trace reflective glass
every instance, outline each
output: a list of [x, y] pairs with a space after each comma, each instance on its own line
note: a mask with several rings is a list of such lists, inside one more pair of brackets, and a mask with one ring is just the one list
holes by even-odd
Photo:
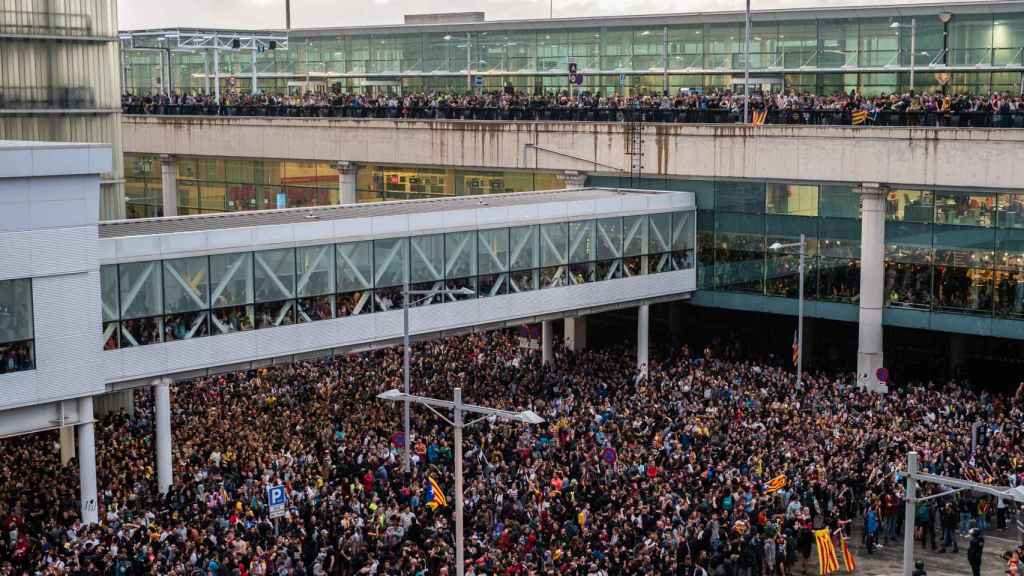
[[297, 277], [296, 292], [298, 296], [303, 297], [326, 295], [335, 292], [335, 261], [332, 245], [314, 246], [296, 248], [296, 269]]
[[373, 287], [372, 279], [373, 257], [372, 250], [374, 244], [370, 241], [349, 243], [336, 245], [337, 281], [337, 292], [342, 293], [365, 290]]
[[649, 231], [648, 254], [657, 254], [671, 251], [672, 218], [671, 214], [654, 214], [649, 216]]
[[[419, 236], [410, 238], [410, 260], [411, 264], [410, 277], [410, 284], [436, 282], [444, 279], [444, 235], [440, 234]], [[427, 289], [427, 287], [418, 287], [415, 289]]]
[[122, 318], [141, 318], [162, 315], [162, 294], [160, 262], [139, 262], [118, 265], [119, 275], [120, 299], [122, 314]]
[[716, 285], [720, 289], [761, 292], [762, 288], [765, 245], [764, 240], [764, 221], [762, 216], [738, 214], [719, 214], [716, 220], [716, 238], [715, 269]]
[[375, 268], [374, 281], [374, 287], [401, 286], [407, 279], [407, 260], [408, 238], [393, 238], [391, 239], [382, 239], [373, 241], [374, 264]]
[[624, 233], [622, 254], [625, 256], [639, 256], [646, 253], [649, 236], [649, 224], [647, 216], [627, 216], [622, 219], [622, 229]]
[[1001, 228], [1024, 228], [1024, 194], [1014, 193], [1007, 193], [998, 195], [997, 218], [997, 225]]
[[577, 221], [568, 223], [569, 241], [569, 263], [588, 262], [594, 260], [595, 247], [594, 228], [594, 220], [587, 220], [585, 221]]
[[597, 245], [596, 255], [597, 259], [602, 260], [618, 258], [622, 255], [622, 218], [605, 218], [597, 221], [596, 225]]
[[[33, 338], [32, 288], [30, 279], [0, 280], [0, 343], [4, 343], [29, 339]], [[4, 359], [0, 357], [0, 363]]]
[[103, 322], [114, 321], [120, 319], [119, 308], [118, 274], [117, 265], [104, 265], [100, 267], [101, 291], [102, 317]]
[[818, 186], [796, 185], [769, 183], [766, 189], [766, 211], [770, 214], [784, 214], [798, 216], [818, 216]]
[[688, 211], [672, 213], [672, 246], [673, 270], [686, 270], [694, 267], [695, 220], [696, 216], [695, 212]]
[[539, 267], [539, 239], [538, 226], [532, 226], [514, 227], [509, 229], [510, 261], [510, 270], [531, 270]]
[[203, 256], [163, 261], [164, 298], [165, 297], [164, 311], [168, 313], [179, 313], [209, 309], [209, 281], [208, 258]]
[[996, 201], [995, 195], [980, 194], [956, 191], [938, 191], [935, 195], [935, 223], [974, 226], [992, 227]]
[[445, 279], [451, 279], [468, 278], [476, 275], [476, 232], [471, 230], [466, 232], [457, 232], [445, 234]]
[[721, 212], [734, 212], [754, 214], [760, 214], [764, 212], [765, 204], [765, 184], [753, 182], [737, 182], [723, 181], [717, 183], [716, 203], [717, 209]]
[[214, 255], [210, 256], [210, 264], [211, 302], [214, 307], [223, 307], [249, 304], [253, 302], [253, 282], [252, 253], [237, 253]]
[[545, 224], [540, 226], [540, 262], [542, 267], [558, 266], [566, 263], [568, 246], [568, 236], [567, 225], [563, 223]]
[[478, 258], [479, 274], [494, 274], [509, 271], [509, 229], [504, 229], [482, 230], [478, 232], [479, 243]]
[[295, 294], [295, 249], [287, 248], [278, 250], [260, 251], [255, 253], [255, 302], [271, 302], [294, 298]]
[[860, 277], [860, 261], [855, 259], [832, 258], [822, 257], [819, 260], [819, 270], [820, 286], [818, 294], [820, 299], [828, 301], [852, 303], [856, 303], [859, 299]]
[[933, 221], [934, 215], [934, 199], [932, 191], [897, 189], [890, 192], [887, 199], [886, 216], [888, 220], [929, 223]]
[[825, 185], [820, 187], [820, 216], [834, 218], [847, 218], [856, 219], [860, 218], [860, 200], [859, 195], [853, 187], [847, 186], [833, 186]]

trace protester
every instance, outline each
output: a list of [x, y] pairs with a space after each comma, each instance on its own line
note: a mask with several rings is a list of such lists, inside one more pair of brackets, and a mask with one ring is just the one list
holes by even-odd
[[[461, 386], [466, 401], [511, 410], [531, 409], [546, 419], [537, 426], [483, 420], [464, 430], [466, 574], [478, 575], [551, 575], [644, 574], [700, 576], [783, 576], [793, 573], [798, 556], [809, 557], [813, 530], [827, 527], [841, 535], [851, 521], [876, 512], [883, 495], [898, 492], [907, 450], [918, 450], [922, 468], [939, 475], [978, 475], [1003, 484], [1022, 478], [1022, 405], [1013, 398], [983, 394], [961, 384], [897, 385], [885, 396], [859, 391], [847, 375], [805, 373], [802, 390], [793, 385], [793, 373], [770, 363], [738, 359], [722, 344], [695, 355], [685, 346], [652, 357], [647, 377], [637, 377], [633, 351], [623, 348], [557, 353], [548, 367], [508, 331], [429, 341], [413, 350], [413, 392], [443, 398]], [[450, 425], [425, 409], [413, 407], [412, 474], [401, 472], [401, 406], [375, 399], [379, 391], [402, 387], [402, 350], [395, 348], [325, 360], [208, 377], [172, 387], [175, 484], [165, 497], [156, 493], [152, 394], [137, 391], [134, 415], [115, 414], [98, 421], [96, 432], [100, 524], [86, 527], [79, 521], [77, 463], [59, 466], [56, 432], [6, 439], [0, 445], [0, 575], [30, 574], [409, 575], [453, 574], [453, 445]], [[270, 520], [266, 487], [284, 484], [288, 497], [286, 517]], [[970, 426], [983, 415], [993, 428], [983, 450], [970, 454]], [[429, 478], [434, 478], [447, 505], [437, 506]], [[951, 507], [951, 545], [956, 548], [957, 511]], [[786, 479], [780, 489], [766, 484], [780, 475]]]

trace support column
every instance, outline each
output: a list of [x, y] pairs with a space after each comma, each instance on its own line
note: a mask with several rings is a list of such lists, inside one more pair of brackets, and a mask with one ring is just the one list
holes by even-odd
[[178, 216], [178, 204], [176, 184], [176, 160], [174, 156], [167, 154], [161, 154], [160, 158], [161, 168], [162, 200], [163, 216]]
[[581, 188], [585, 187], [587, 175], [581, 172], [573, 170], [567, 170], [562, 174], [561, 178], [565, 183], [567, 188], [571, 189], [576, 188]]
[[98, 523], [98, 511], [95, 442], [93, 404], [91, 397], [84, 397], [79, 400], [79, 413], [80, 423], [78, 427], [78, 456], [80, 483], [81, 520], [85, 525]]
[[566, 349], [576, 352], [580, 352], [586, 348], [586, 318], [582, 316], [573, 318], [564, 318], [564, 341]]
[[357, 200], [356, 193], [356, 181], [358, 166], [354, 163], [343, 161], [335, 162], [335, 168], [339, 176], [339, 204], [355, 204]]
[[876, 371], [883, 366], [883, 344], [882, 309], [884, 298], [884, 263], [885, 201], [887, 189], [876, 184], [865, 184], [860, 189], [862, 199], [861, 232], [861, 265], [859, 315], [859, 339], [857, 361], [857, 379], [858, 385], [872, 391], [884, 393], [888, 388], [877, 380]]
[[649, 304], [644, 304], [639, 306], [638, 310], [637, 339], [637, 370], [640, 375], [646, 376], [648, 372], [649, 350]]
[[172, 484], [171, 424], [170, 419], [170, 380], [165, 378], [155, 381], [154, 386], [154, 400], [156, 427], [156, 454], [158, 485], [158, 489], [161, 494], [166, 494]]
[[67, 465], [70, 460], [75, 457], [75, 430], [74, 426], [65, 426], [60, 429], [60, 439], [59, 443], [60, 449], [60, 459], [62, 465]]
[[220, 87], [219, 55], [219, 48], [215, 46], [213, 50], [214, 86], [214, 93], [217, 105], [219, 105], [221, 96]]
[[542, 321], [542, 358], [543, 364], [547, 365], [550, 364], [553, 358], [553, 321], [549, 320]]

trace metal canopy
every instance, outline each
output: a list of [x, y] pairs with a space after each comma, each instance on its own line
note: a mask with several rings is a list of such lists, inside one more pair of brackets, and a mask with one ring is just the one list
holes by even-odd
[[[275, 49], [287, 50], [289, 37], [286, 32], [259, 31], [235, 31], [201, 30], [168, 29], [164, 30], [140, 31], [122, 33], [120, 38], [125, 49], [139, 49], [154, 48], [188, 50], [210, 49], [223, 50], [269, 50], [271, 41], [276, 43]], [[236, 39], [240, 45], [234, 46]]]

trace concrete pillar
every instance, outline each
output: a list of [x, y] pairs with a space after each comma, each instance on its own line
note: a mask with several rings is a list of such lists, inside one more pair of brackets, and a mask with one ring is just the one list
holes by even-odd
[[566, 349], [576, 352], [583, 351], [586, 347], [586, 318], [582, 316], [573, 318], [564, 318], [564, 341]]
[[550, 364], [553, 358], [553, 321], [549, 320], [542, 321], [542, 358], [543, 364], [547, 365]]
[[94, 524], [98, 522], [98, 511], [95, 442], [93, 407], [92, 397], [84, 397], [79, 400], [79, 413], [80, 423], [78, 427], [78, 456], [80, 484], [81, 521], [85, 524]]
[[166, 154], [161, 154], [160, 158], [161, 166], [162, 200], [163, 216], [178, 216], [178, 203], [176, 183], [176, 162], [174, 156]]
[[335, 168], [339, 175], [339, 204], [354, 204], [357, 202], [356, 189], [357, 165], [353, 163], [345, 161], [340, 161], [335, 163]]
[[572, 189], [573, 188], [581, 188], [585, 187], [587, 175], [578, 171], [568, 170], [562, 174], [561, 178], [566, 184], [566, 188]]
[[644, 304], [639, 306], [638, 310], [637, 339], [637, 369], [639, 374], [646, 375], [648, 371], [649, 351], [649, 305]]
[[862, 199], [861, 244], [861, 267], [859, 313], [859, 338], [857, 360], [857, 377], [858, 385], [875, 392], [886, 392], [886, 386], [878, 381], [876, 376], [877, 370], [883, 366], [883, 344], [882, 311], [884, 299], [884, 245], [885, 223], [885, 199], [887, 191], [884, 187], [866, 184], [860, 188]]
[[172, 466], [170, 404], [170, 379], [163, 378], [154, 382], [154, 403], [156, 427], [156, 454], [158, 489], [161, 494], [166, 494], [172, 484], [173, 471]]
[[62, 465], [67, 465], [70, 460], [75, 457], [75, 431], [74, 426], [65, 426], [60, 429], [60, 439], [59, 443], [60, 449], [60, 459]]

